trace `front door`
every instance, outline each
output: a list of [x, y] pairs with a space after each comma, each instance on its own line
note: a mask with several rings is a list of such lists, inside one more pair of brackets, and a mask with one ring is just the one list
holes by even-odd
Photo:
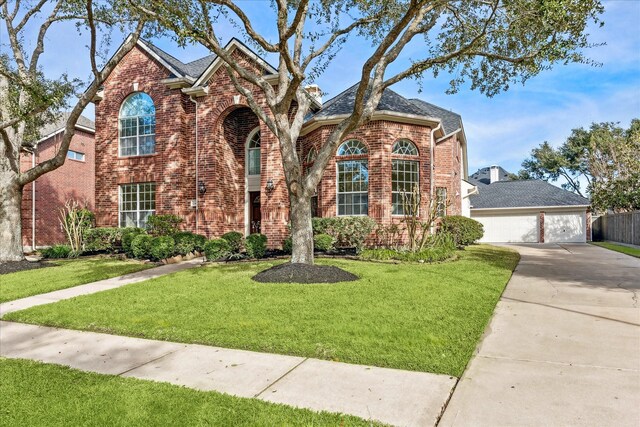
[[249, 192], [249, 230], [251, 234], [261, 232], [261, 219], [260, 196], [260, 192]]

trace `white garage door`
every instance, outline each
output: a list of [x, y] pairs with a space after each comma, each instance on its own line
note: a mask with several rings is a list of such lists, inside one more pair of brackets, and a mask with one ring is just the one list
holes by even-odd
[[571, 212], [569, 213], [546, 213], [544, 222], [545, 236], [545, 242], [549, 243], [576, 242], [586, 242], [586, 229], [585, 224], [586, 220], [586, 216], [585, 212]]
[[538, 214], [534, 213], [530, 214], [490, 215], [474, 215], [472, 211], [472, 218], [482, 223], [484, 227], [484, 235], [480, 242], [511, 242], [515, 243], [528, 242], [534, 243], [538, 242]]

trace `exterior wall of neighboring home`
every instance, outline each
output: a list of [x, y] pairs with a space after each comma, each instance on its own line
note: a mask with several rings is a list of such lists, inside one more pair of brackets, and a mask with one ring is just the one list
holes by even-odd
[[476, 187], [463, 179], [460, 180], [461, 192], [461, 215], [467, 217], [471, 217], [471, 200], [469, 196], [476, 191]]
[[[102, 100], [96, 102], [96, 212], [98, 226], [118, 226], [119, 186], [130, 183], [154, 182], [156, 186], [156, 214], [177, 214], [185, 219], [183, 228], [212, 237], [231, 231], [246, 232], [255, 205], [259, 203], [261, 230], [268, 238], [270, 247], [279, 247], [288, 234], [289, 213], [288, 196], [278, 143], [275, 137], [248, 107], [244, 98], [239, 95], [222, 67], [208, 79], [208, 94], [197, 97], [197, 110], [192, 100], [179, 89], [170, 89], [162, 80], [168, 77], [168, 72], [157, 60], [135, 47], [121, 62], [104, 84]], [[368, 214], [379, 222], [388, 223], [402, 219], [391, 215], [391, 167], [393, 158], [402, 158], [391, 153], [392, 144], [403, 137], [411, 140], [418, 147], [419, 155], [410, 159], [419, 161], [419, 176], [425, 214], [431, 186], [431, 127], [386, 121], [372, 121], [351, 134], [346, 139], [358, 139], [368, 147], [369, 177], [369, 203]], [[155, 154], [135, 157], [118, 157], [118, 115], [123, 101], [131, 94], [139, 91], [149, 94], [154, 101], [156, 112]], [[447, 214], [461, 214], [461, 146], [454, 134], [433, 148], [435, 155], [434, 187], [445, 187], [451, 202]], [[336, 157], [329, 162], [318, 189], [318, 213], [322, 216], [336, 216]], [[257, 126], [261, 129], [261, 172], [259, 177], [246, 177], [246, 140]], [[305, 159], [311, 147], [320, 147], [334, 127], [321, 126], [300, 138], [300, 155]], [[196, 181], [202, 181], [207, 191], [199, 195]], [[242, 60], [250, 61], [240, 51], [234, 51]], [[255, 91], [258, 103], [264, 103], [259, 91]], [[267, 182], [273, 182], [274, 190], [267, 192]], [[196, 120], [198, 151], [196, 172]], [[257, 199], [248, 195], [259, 190]], [[197, 199], [197, 213], [193, 202]]]
[[[95, 205], [95, 155], [94, 134], [77, 129], [70, 144], [70, 150], [84, 154], [84, 161], [67, 158], [61, 167], [38, 178], [35, 182], [35, 242], [37, 247], [66, 242], [66, 238], [60, 223], [60, 210], [68, 200], [74, 199], [82, 204], [86, 203], [92, 211]], [[23, 245], [29, 247], [33, 246], [33, 190], [34, 186], [31, 182], [24, 187], [22, 203], [22, 231]], [[59, 133], [39, 143], [35, 155], [36, 164], [51, 158], [57, 153], [63, 133]], [[28, 170], [32, 164], [32, 153], [21, 153], [21, 170]]]

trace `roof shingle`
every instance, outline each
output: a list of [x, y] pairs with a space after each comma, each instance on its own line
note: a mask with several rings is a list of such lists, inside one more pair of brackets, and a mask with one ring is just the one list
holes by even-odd
[[501, 208], [517, 208], [551, 206], [566, 206], [591, 205], [588, 199], [540, 180], [516, 180], [514, 181], [501, 181], [495, 182], [489, 185], [480, 186], [477, 194], [470, 196], [472, 209]]

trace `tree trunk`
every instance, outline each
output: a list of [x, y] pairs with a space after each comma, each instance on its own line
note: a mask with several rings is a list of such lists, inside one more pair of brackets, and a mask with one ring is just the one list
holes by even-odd
[[313, 236], [311, 216], [311, 199], [308, 197], [297, 197], [290, 193], [290, 208], [291, 226], [292, 248], [292, 254], [291, 263], [302, 263], [311, 265], [314, 263], [313, 240]]
[[22, 200], [22, 187], [14, 182], [11, 178], [6, 176], [6, 174], [0, 174], [0, 262], [13, 261], [19, 261], [24, 259], [22, 240], [21, 204]]

